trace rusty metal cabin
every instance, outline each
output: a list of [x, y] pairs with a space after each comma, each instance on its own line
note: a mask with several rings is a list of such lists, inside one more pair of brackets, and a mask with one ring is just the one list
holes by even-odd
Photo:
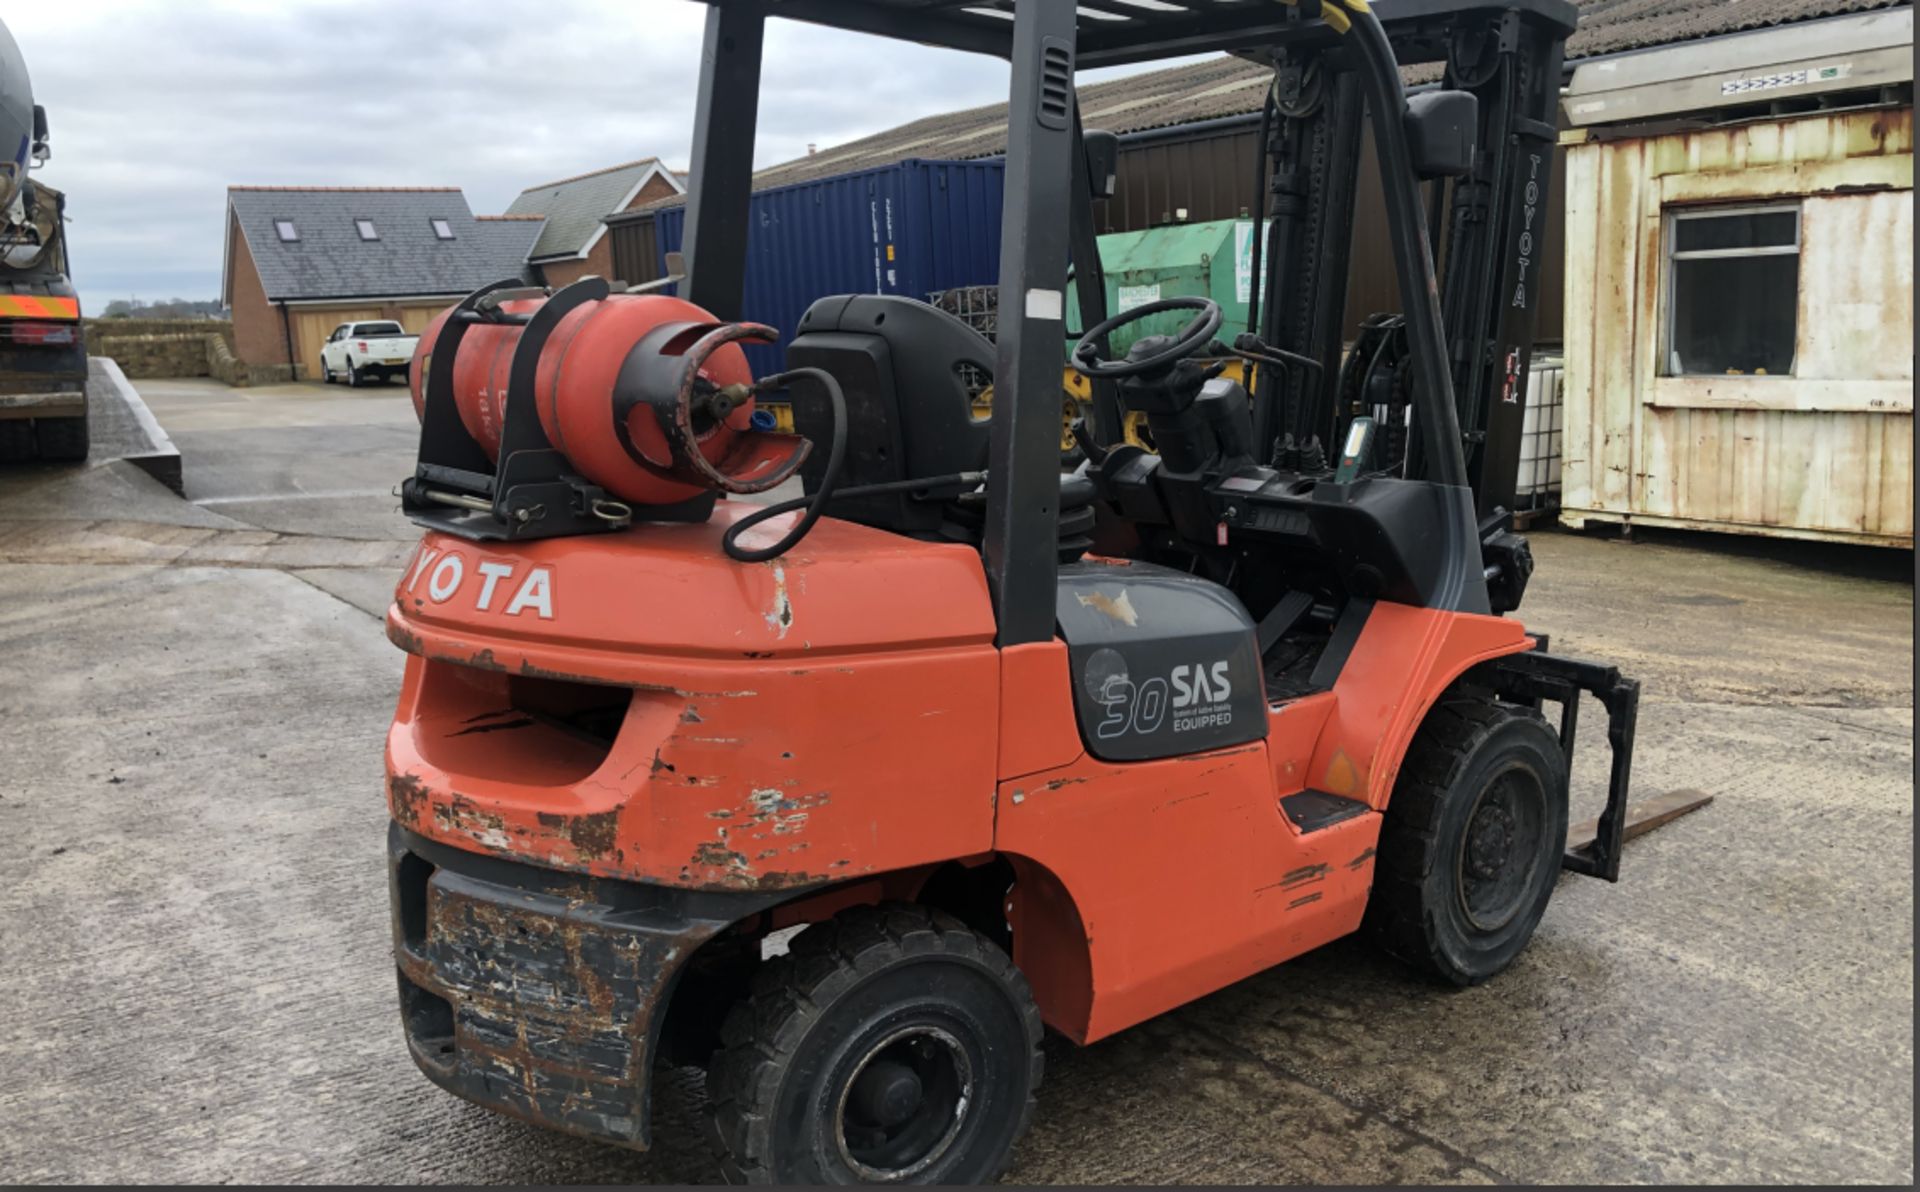
[[1563, 99], [1567, 182], [1566, 394], [1562, 522], [1575, 527], [1598, 521], [1911, 547], [1913, 542], [1913, 187], [1912, 8], [1816, 21], [1579, 66]]

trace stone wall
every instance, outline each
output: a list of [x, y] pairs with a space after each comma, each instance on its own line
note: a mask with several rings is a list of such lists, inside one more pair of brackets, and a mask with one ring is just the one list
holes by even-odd
[[248, 363], [235, 356], [226, 340], [218, 336], [210, 336], [205, 339], [208, 374], [234, 387], [242, 387], [290, 382], [296, 379], [294, 366], [279, 364], [256, 365]]
[[219, 340], [216, 335], [136, 335], [88, 336], [89, 353], [113, 359], [130, 379], [210, 376], [207, 342]]
[[251, 365], [235, 356], [233, 324], [220, 320], [147, 319], [86, 319], [88, 353], [113, 359], [129, 379], [211, 377], [236, 387], [291, 381], [293, 369], [286, 365]]
[[103, 338], [216, 334], [225, 339], [230, 348], [233, 344], [234, 329], [231, 322], [223, 319], [123, 318], [85, 318], [82, 322], [89, 344]]

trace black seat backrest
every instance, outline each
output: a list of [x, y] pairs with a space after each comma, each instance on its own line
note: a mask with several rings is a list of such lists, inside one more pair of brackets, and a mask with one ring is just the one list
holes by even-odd
[[[848, 443], [840, 487], [927, 478], [986, 468], [990, 420], [973, 416], [971, 377], [983, 385], [992, 376], [993, 345], [955, 316], [908, 297], [856, 294], [819, 299], [807, 310], [786, 353], [787, 368], [814, 367], [830, 373], [842, 387], [848, 414]], [[916, 502], [906, 495], [836, 499], [828, 511], [834, 516], [904, 533], [925, 533], [940, 526], [942, 503]], [[796, 429], [817, 445], [801, 470], [805, 491], [816, 492], [824, 471], [833, 429], [832, 410], [822, 386], [802, 378], [789, 389]]]

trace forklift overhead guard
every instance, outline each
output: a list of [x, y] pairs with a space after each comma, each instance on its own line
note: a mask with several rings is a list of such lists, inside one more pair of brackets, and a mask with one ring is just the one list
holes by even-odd
[[[1561, 0], [1303, 0], [1299, 4], [709, 0], [679, 297], [584, 279], [548, 294], [504, 281], [463, 299], [423, 334], [411, 378], [423, 429], [402, 504], [426, 532], [387, 613], [388, 637], [410, 655], [386, 751], [393, 928], [402, 1015], [413, 1060], [440, 1086], [504, 1114], [634, 1148], [650, 1145], [650, 1075], [659, 1064], [705, 1064], [712, 1133], [728, 1178], [754, 1182], [984, 1183], [1003, 1171], [1033, 1111], [1043, 1026], [1087, 1044], [1360, 929], [1427, 977], [1464, 986], [1494, 977], [1528, 944], [1562, 869], [1617, 879], [1639, 686], [1610, 667], [1555, 657], [1514, 618], [1534, 562], [1507, 514], [1534, 309], [1526, 284], [1570, 5]], [[754, 378], [738, 344], [771, 336], [741, 307], [764, 22], [771, 15], [1001, 56], [1012, 63], [996, 340], [929, 304], [876, 294], [821, 297], [785, 348], [785, 371]], [[1091, 211], [1113, 175], [1111, 137], [1082, 129], [1072, 84], [1077, 69], [1224, 49], [1272, 67], [1260, 152], [1254, 326], [1230, 327], [1206, 298], [1108, 313]], [[1343, 311], [1354, 180], [1370, 120], [1404, 310], [1369, 315], [1349, 352]], [[1613, 771], [1595, 838], [1568, 853], [1569, 773], [1583, 692], [1606, 707]], [[1070, 352], [1093, 411], [1074, 431], [1086, 460], [1061, 470], [1066, 285], [1089, 331]], [[1178, 334], [1109, 338], [1170, 304], [1194, 313]], [[779, 393], [792, 405], [795, 434], [756, 428], [755, 403]], [[1442, 86], [1410, 106], [1400, 68], [1437, 63]], [[1436, 276], [1431, 233], [1445, 221], [1446, 268]], [[791, 477], [802, 495], [759, 505]]]

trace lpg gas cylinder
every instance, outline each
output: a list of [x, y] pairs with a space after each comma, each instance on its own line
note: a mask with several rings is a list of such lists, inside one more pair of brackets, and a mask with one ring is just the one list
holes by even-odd
[[[547, 440], [587, 479], [635, 506], [669, 506], [709, 491], [760, 492], [792, 474], [806, 446], [753, 428], [753, 378], [734, 329], [745, 325], [721, 324], [697, 305], [666, 295], [613, 294], [583, 304], [562, 317], [541, 348], [531, 392], [532, 404]], [[471, 321], [458, 343], [452, 376], [452, 398], [464, 429], [497, 464], [506, 421], [511, 364], [528, 326], [517, 320], [538, 311], [547, 298], [506, 299], [495, 308], [513, 321]], [[417, 415], [425, 416], [426, 373], [453, 309], [437, 315], [421, 335], [410, 369], [411, 392]]]

